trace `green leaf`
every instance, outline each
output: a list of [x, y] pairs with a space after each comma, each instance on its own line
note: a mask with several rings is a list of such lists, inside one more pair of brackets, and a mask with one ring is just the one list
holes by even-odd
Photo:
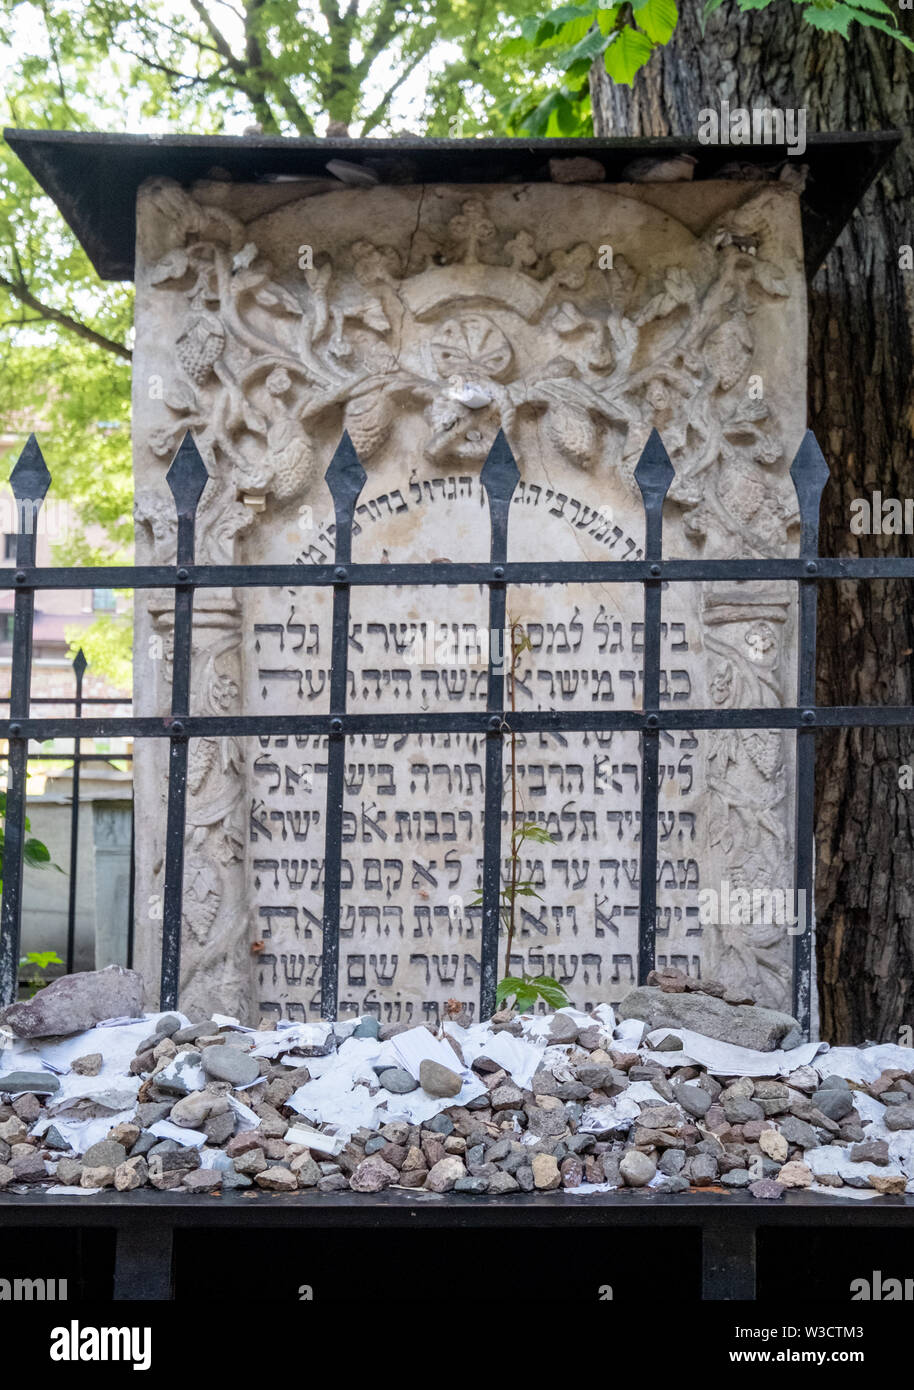
[[849, 24], [857, 17], [853, 11], [843, 4], [837, 4], [828, 9], [823, 9], [814, 5], [809, 7], [803, 11], [803, 19], [814, 28], [827, 32], [838, 32], [843, 38], [848, 39]]
[[642, 4], [636, 7], [636, 18], [639, 28], [656, 44], [666, 44], [675, 30], [678, 20], [678, 11], [675, 0], [643, 0]]
[[559, 43], [574, 43], [585, 34], [593, 22], [595, 5], [580, 6], [566, 5], [538, 18], [526, 17], [521, 22], [521, 33], [535, 48], [552, 47]]
[[540, 997], [553, 1008], [559, 1008], [567, 1006], [570, 1002], [566, 991], [554, 978], [542, 976], [534, 979], [533, 983], [536, 987]]
[[843, 0], [850, 8], [861, 8], [878, 12], [890, 16], [894, 25], [894, 12], [884, 0]]
[[515, 1007], [521, 1012], [525, 1012], [533, 1007], [539, 995], [537, 990], [535, 984], [528, 982], [521, 982], [521, 984], [515, 992]]
[[521, 122], [523, 130], [531, 136], [537, 138], [545, 136], [552, 113], [559, 96], [558, 92], [552, 92], [537, 105]]
[[618, 33], [607, 48], [605, 54], [605, 64], [607, 73], [614, 82], [624, 85], [631, 85], [635, 76], [648, 60], [653, 50], [653, 45], [647, 36], [632, 28], [625, 28]]
[[519, 988], [523, 988], [524, 982], [520, 977], [515, 977], [507, 976], [498, 983], [496, 990], [496, 1004], [501, 1005], [505, 999], [515, 994]]
[[910, 51], [914, 51], [914, 40], [903, 34], [887, 22], [867, 13], [860, 13], [855, 16], [855, 21], [863, 26], [877, 29], [900, 41]]
[[[602, 33], [607, 34], [611, 33], [616, 23], [618, 17], [620, 6], [616, 6], [611, 8], [598, 10], [596, 16], [596, 21]], [[723, 0], [718, 1], [723, 4]]]
[[45, 969], [50, 965], [63, 965], [64, 963], [54, 950], [43, 952], [30, 952], [20, 960], [20, 965], [30, 964], [35, 966], [40, 969]]
[[525, 822], [518, 828], [522, 839], [528, 839], [540, 843], [553, 844], [554, 842], [550, 832], [535, 822]]
[[26, 864], [37, 867], [44, 866], [50, 862], [50, 852], [43, 843], [35, 839], [25, 840], [23, 851], [23, 857]]
[[[564, 71], [571, 69], [575, 64], [583, 62], [589, 65], [606, 47], [608, 39], [599, 29], [592, 29], [579, 42], [556, 60], [556, 66]], [[516, 656], [522, 650], [531, 648], [529, 637], [525, 635], [524, 642], [516, 646], [515, 651]], [[673, 0], [661, 0], [661, 3], [671, 3]]]

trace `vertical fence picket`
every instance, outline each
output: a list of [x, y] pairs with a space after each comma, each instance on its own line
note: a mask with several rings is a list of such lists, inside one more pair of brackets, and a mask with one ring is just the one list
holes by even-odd
[[[74, 967], [79, 825], [80, 802], [81, 740], [78, 735], [74, 740], [74, 755], [72, 777], [72, 805], [71, 810], [66, 957], [66, 973], [72, 973]], [[74, 703], [74, 712], [77, 720], [82, 717], [83, 679], [88, 664], [81, 647], [73, 663], [76, 685]]]
[[[643, 710], [646, 724], [642, 732], [641, 777], [642, 781], [638, 961], [638, 982], [644, 984], [655, 960], [657, 896], [659, 765], [659, 712], [661, 645], [661, 579], [657, 577], [643, 581], [644, 600]], [[656, 428], [648, 438], [634, 475], [642, 495], [645, 514], [645, 558], [659, 577], [662, 555], [662, 516], [664, 500], [675, 475]]]
[[0, 1004], [13, 1003], [17, 998], [21, 932], [23, 859], [25, 840], [28, 738], [21, 735], [19, 722], [29, 717], [34, 609], [34, 589], [27, 585], [25, 571], [35, 565], [37, 516], [52, 479], [34, 434], [29, 439], [10, 475], [10, 484], [17, 503], [19, 526], [16, 547], [16, 589], [15, 593], [8, 745], [8, 773], [3, 864], [3, 892], [0, 916]]
[[187, 567], [194, 565], [196, 509], [209, 476], [190, 432], [185, 436], [165, 477], [174, 498], [178, 520], [173, 641], [173, 656], [165, 862], [160, 1000], [162, 1010], [177, 1008], [179, 988], [188, 758], [188, 742], [183, 721], [189, 714], [192, 655], [193, 586], [188, 582]]
[[351, 562], [352, 531], [355, 506], [367, 477], [348, 433], [344, 432], [325, 476], [335, 509], [335, 561], [332, 615], [330, 691], [330, 726], [328, 749], [322, 930], [321, 1012], [324, 1019], [334, 1019], [337, 1015], [341, 895], [342, 829], [346, 743], [341, 718], [346, 712], [350, 597], [347, 568]]
[[510, 503], [520, 476], [514, 456], [503, 432], [499, 431], [481, 472], [481, 482], [488, 499], [491, 526], [490, 553], [492, 576], [489, 585], [489, 652], [486, 711], [489, 717], [486, 737], [484, 850], [483, 855], [480, 1017], [488, 1017], [495, 1009], [498, 969], [501, 875], [501, 825], [504, 772], [503, 748], [505, 667], [510, 649], [506, 635], [506, 590], [503, 567], [507, 559], [507, 538]]
[[801, 522], [800, 555], [809, 578], [798, 580], [797, 702], [804, 725], [796, 730], [794, 887], [798, 915], [793, 943], [793, 1010], [805, 1037], [810, 1037], [811, 1017], [814, 856], [814, 800], [816, 716], [815, 701], [817, 585], [820, 501], [830, 471], [811, 430], [807, 430], [790, 470], [798, 500]]

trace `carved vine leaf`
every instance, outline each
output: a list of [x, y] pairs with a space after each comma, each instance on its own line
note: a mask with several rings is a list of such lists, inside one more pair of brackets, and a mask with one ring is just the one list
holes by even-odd
[[174, 378], [165, 391], [163, 397], [165, 403], [169, 408], [177, 413], [184, 413], [197, 410], [198, 404], [196, 394], [189, 383], [178, 378]]
[[384, 378], [347, 402], [344, 412], [344, 425], [349, 433], [356, 450], [362, 458], [369, 458], [387, 438], [395, 409], [395, 402]]
[[545, 425], [547, 437], [567, 459], [583, 470], [593, 466], [597, 445], [597, 432], [594, 422], [586, 410], [563, 402], [552, 405], [547, 414]]
[[188, 251], [182, 248], [175, 248], [167, 253], [153, 268], [150, 274], [150, 280], [153, 285], [161, 285], [173, 280], [180, 280], [187, 272], [190, 264]]
[[273, 282], [270, 282], [261, 289], [257, 291], [254, 297], [257, 303], [263, 307], [280, 310], [288, 314], [302, 316], [303, 308], [296, 298], [289, 291]]
[[651, 297], [635, 317], [634, 321], [637, 326], [643, 326], [655, 319], [667, 317], [680, 307], [694, 302], [696, 293], [695, 287], [690, 275], [683, 269], [673, 268], [666, 272], [663, 290]]
[[554, 276], [556, 284], [572, 289], [579, 289], [584, 286], [588, 272], [594, 261], [594, 250], [589, 244], [580, 243], [568, 251], [562, 250], [553, 251], [550, 258], [554, 269]]
[[593, 328], [593, 320], [581, 312], [573, 302], [565, 301], [555, 308], [550, 317], [550, 322], [555, 331], [565, 337], [583, 328]]
[[780, 269], [771, 262], [763, 259], [757, 259], [755, 263], [754, 278], [756, 282], [766, 294], [778, 297], [789, 297], [789, 287]]
[[179, 364], [187, 375], [196, 385], [201, 386], [206, 382], [216, 361], [221, 357], [226, 339], [225, 330], [220, 319], [208, 311], [200, 310], [186, 318], [176, 341], [176, 353]]
[[728, 390], [745, 378], [753, 351], [753, 337], [744, 321], [738, 319], [723, 322], [706, 338], [702, 351], [703, 360], [723, 389]]
[[382, 335], [387, 333], [390, 329], [391, 325], [380, 300], [375, 296], [367, 296], [360, 301], [347, 316], [361, 321], [365, 326]]

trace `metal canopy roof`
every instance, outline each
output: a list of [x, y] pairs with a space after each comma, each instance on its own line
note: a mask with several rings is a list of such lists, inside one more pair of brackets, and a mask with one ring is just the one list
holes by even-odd
[[[633, 158], [688, 153], [697, 159], [695, 179], [711, 179], [725, 163], [771, 164], [788, 156], [786, 145], [706, 145], [676, 137], [549, 140], [499, 139], [445, 140], [423, 139], [366, 140], [174, 135], [137, 135], [6, 129], [7, 142], [59, 208], [103, 280], [132, 279], [134, 271], [136, 194], [141, 183], [150, 176], [166, 175], [188, 184], [218, 169], [219, 176], [245, 183], [282, 176], [307, 178], [327, 177], [326, 162], [335, 157], [368, 165], [384, 183], [470, 183], [547, 181], [549, 158], [585, 155], [603, 164], [609, 182], [620, 182], [622, 170]], [[802, 200], [807, 277], [814, 276], [866, 190], [903, 137], [896, 131], [811, 135], [797, 164], [808, 164], [810, 175]]]

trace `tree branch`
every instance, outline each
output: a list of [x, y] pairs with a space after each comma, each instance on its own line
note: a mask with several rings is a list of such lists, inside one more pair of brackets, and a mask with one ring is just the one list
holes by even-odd
[[434, 41], [433, 35], [425, 47], [413, 57], [402, 72], [387, 90], [384, 96], [371, 113], [367, 115], [362, 123], [359, 134], [359, 138], [364, 138], [382, 120], [389, 110], [392, 98], [394, 94], [427, 55]]
[[396, 22], [397, 4], [396, 0], [386, 0], [380, 13], [372, 37], [363, 42], [363, 56], [360, 62], [352, 67], [360, 85], [375, 60], [389, 45], [399, 30]]
[[240, 71], [243, 65], [234, 53], [229, 43], [206, 9], [201, 0], [191, 0], [192, 7], [208, 32], [218, 50], [235, 71]]
[[27, 289], [24, 283], [9, 280], [0, 274], [0, 286], [26, 306], [36, 312], [43, 320], [54, 323], [86, 341], [128, 361], [132, 361], [132, 352], [125, 344], [117, 342], [106, 337], [62, 311], [43, 303]]

